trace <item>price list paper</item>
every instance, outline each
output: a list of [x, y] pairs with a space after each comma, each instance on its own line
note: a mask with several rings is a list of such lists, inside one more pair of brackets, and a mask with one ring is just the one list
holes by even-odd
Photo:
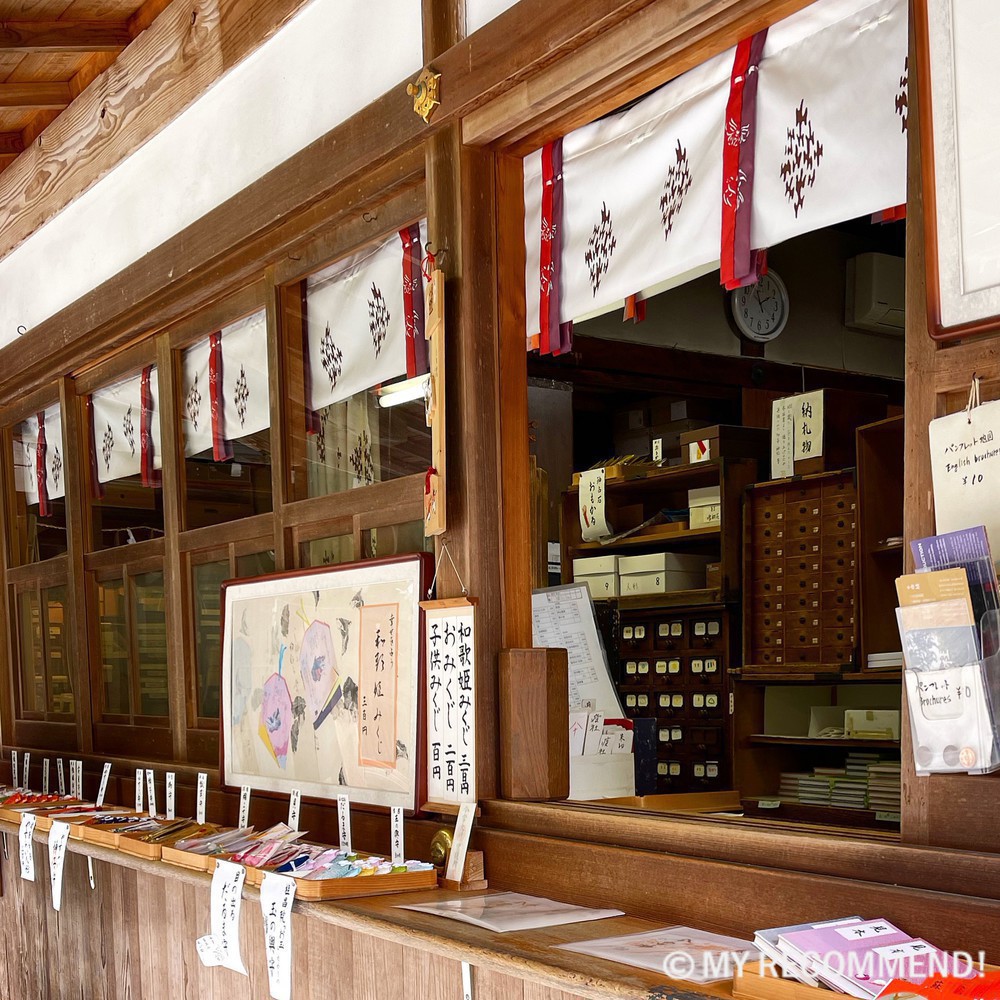
[[70, 824], [58, 821], [53, 821], [50, 828], [48, 843], [48, 849], [50, 868], [50, 880], [52, 904], [54, 910], [59, 911], [61, 906], [61, 896], [66, 849], [70, 833]]
[[37, 818], [33, 813], [22, 813], [19, 830], [19, 852], [20, 872], [22, 879], [29, 881], [35, 881], [33, 845], [33, 835]]
[[476, 766], [475, 660], [475, 605], [463, 598], [421, 603], [425, 613], [425, 642], [427, 727], [427, 797], [430, 802], [459, 803], [476, 800], [475, 776]]
[[248, 974], [241, 957], [239, 939], [239, 927], [242, 899], [242, 891], [246, 870], [243, 866], [218, 859], [213, 877], [211, 891], [211, 933], [199, 939], [196, 943], [199, 956], [206, 966], [219, 965], [244, 975]]
[[266, 872], [260, 890], [260, 902], [264, 925], [265, 947], [270, 996], [275, 1000], [290, 1000], [292, 959], [291, 916], [296, 889], [295, 881], [292, 877]]

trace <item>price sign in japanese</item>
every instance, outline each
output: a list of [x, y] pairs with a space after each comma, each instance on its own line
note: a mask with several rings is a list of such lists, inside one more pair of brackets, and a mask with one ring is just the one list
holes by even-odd
[[607, 522], [605, 506], [605, 468], [581, 473], [579, 488], [580, 521], [583, 541], [596, 541], [613, 533]]
[[425, 645], [427, 726], [427, 794], [429, 802], [456, 803], [475, 801], [476, 739], [475, 682], [475, 605], [465, 598], [422, 602], [425, 615]]

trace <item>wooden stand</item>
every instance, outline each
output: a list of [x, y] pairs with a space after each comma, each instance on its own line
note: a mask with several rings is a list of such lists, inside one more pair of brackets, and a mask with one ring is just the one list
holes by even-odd
[[440, 887], [451, 891], [480, 891], [488, 888], [488, 882], [485, 877], [483, 852], [470, 850], [467, 854], [465, 866], [461, 882], [444, 878], [439, 879]]
[[569, 793], [569, 774], [568, 655], [565, 649], [507, 649], [499, 653], [501, 789], [504, 798], [522, 800], [565, 799]]

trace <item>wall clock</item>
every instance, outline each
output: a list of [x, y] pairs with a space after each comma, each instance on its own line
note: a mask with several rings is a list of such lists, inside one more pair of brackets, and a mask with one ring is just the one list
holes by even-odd
[[757, 283], [733, 290], [730, 296], [730, 306], [734, 322], [741, 333], [751, 340], [760, 343], [766, 343], [776, 338], [784, 329], [789, 313], [789, 297], [785, 285], [775, 271], [769, 270]]

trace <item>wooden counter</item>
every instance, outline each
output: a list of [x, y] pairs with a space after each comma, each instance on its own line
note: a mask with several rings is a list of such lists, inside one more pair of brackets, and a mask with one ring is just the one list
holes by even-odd
[[[258, 889], [245, 887], [240, 933], [242, 956], [250, 977], [201, 965], [194, 941], [209, 931], [209, 876], [71, 839], [66, 855], [61, 912], [52, 910], [48, 876], [47, 833], [34, 833], [35, 883], [19, 877], [17, 826], [0, 822], [6, 841], [6, 853], [0, 856], [4, 892], [0, 901], [0, 996], [14, 998], [101, 997], [137, 1000], [195, 998], [266, 998], [268, 993]], [[293, 913], [293, 997], [351, 1000], [462, 1000], [462, 962], [473, 966], [474, 1000], [618, 1000], [684, 1000], [709, 995], [731, 999], [730, 983], [701, 988], [643, 971], [554, 949], [554, 944], [652, 929], [663, 924], [625, 917], [503, 935], [425, 914], [397, 909], [396, 904], [452, 897], [456, 894], [431, 891], [337, 902], [296, 902]], [[94, 859], [95, 888], [90, 890], [86, 858]]]

